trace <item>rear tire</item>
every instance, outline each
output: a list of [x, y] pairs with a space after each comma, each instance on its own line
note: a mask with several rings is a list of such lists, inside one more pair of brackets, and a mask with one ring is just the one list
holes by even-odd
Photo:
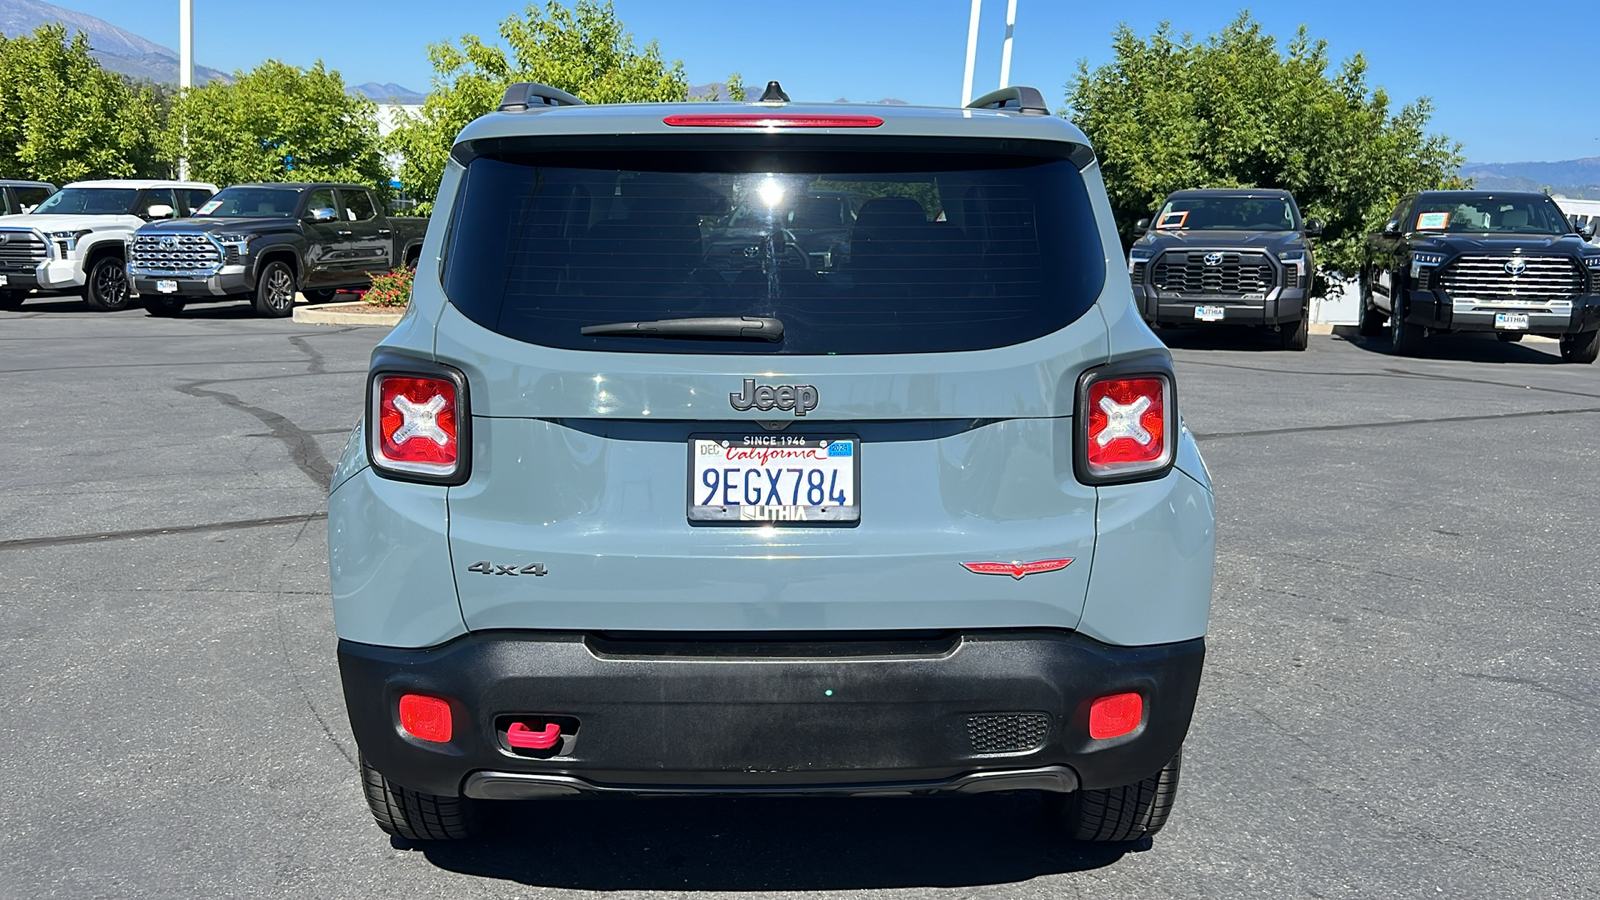
[[303, 290], [302, 292], [308, 302], [315, 303], [324, 303], [332, 301], [339, 293], [338, 289], [314, 289], [312, 290]]
[[14, 310], [20, 308], [26, 297], [26, 293], [22, 291], [0, 290], [0, 310]]
[[462, 797], [443, 797], [409, 790], [394, 784], [369, 765], [363, 757], [360, 761], [364, 794], [377, 825], [388, 834], [412, 841], [433, 841], [460, 840], [471, 836], [476, 826], [475, 810], [470, 799]]
[[1281, 345], [1281, 349], [1289, 351], [1303, 351], [1307, 349], [1309, 341], [1309, 317], [1303, 313], [1302, 317], [1294, 324], [1292, 329], [1285, 327], [1279, 334]]
[[1600, 354], [1600, 330], [1580, 334], [1570, 338], [1561, 338], [1560, 343], [1561, 354], [1564, 361], [1573, 363], [1586, 364], [1594, 363]]
[[292, 315], [297, 288], [297, 280], [293, 269], [285, 262], [275, 260], [264, 265], [251, 297], [253, 307], [258, 315], [271, 318], [281, 318]]
[[100, 311], [120, 311], [129, 307], [130, 293], [123, 257], [108, 254], [99, 258], [90, 266], [83, 295], [88, 307]]
[[1502, 331], [1496, 333], [1498, 341], [1512, 343], [1520, 342], [1525, 335], [1521, 332], [1506, 332]]
[[1392, 281], [1392, 310], [1390, 318], [1391, 351], [1397, 355], [1406, 356], [1415, 356], [1420, 355], [1423, 335], [1421, 327], [1405, 321], [1407, 304], [1404, 289]]
[[186, 302], [181, 298], [168, 295], [144, 295], [141, 299], [147, 314], [154, 317], [172, 317], [178, 315], [184, 309]]
[[1384, 315], [1374, 306], [1369, 279], [1364, 273], [1361, 279], [1360, 296], [1360, 309], [1358, 329], [1358, 335], [1365, 337], [1376, 337], [1382, 334], [1384, 330]]
[[1181, 767], [1181, 751], [1156, 774], [1133, 784], [1101, 790], [1080, 790], [1067, 797], [1062, 813], [1063, 823], [1069, 837], [1077, 841], [1110, 842], [1134, 841], [1154, 835], [1164, 827], [1175, 802]]

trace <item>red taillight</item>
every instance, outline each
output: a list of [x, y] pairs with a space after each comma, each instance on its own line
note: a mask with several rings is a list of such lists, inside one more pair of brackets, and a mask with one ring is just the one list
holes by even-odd
[[1123, 736], [1135, 730], [1142, 720], [1143, 704], [1141, 695], [1134, 693], [1123, 693], [1097, 698], [1091, 705], [1089, 719], [1089, 732], [1092, 739], [1107, 739]]
[[439, 698], [413, 694], [404, 694], [399, 701], [399, 715], [402, 728], [409, 734], [421, 740], [440, 743], [448, 742], [452, 735], [452, 717], [449, 703]]
[[758, 113], [714, 113], [710, 114], [683, 114], [666, 116], [662, 121], [669, 126], [710, 127], [772, 128], [868, 128], [881, 126], [884, 120], [879, 117], [868, 115]]
[[1094, 481], [1141, 476], [1163, 469], [1172, 462], [1177, 435], [1170, 378], [1166, 375], [1144, 374], [1124, 377], [1105, 377], [1088, 381], [1080, 411], [1083, 416], [1081, 453], [1085, 473]]
[[446, 378], [401, 374], [380, 374], [374, 378], [372, 391], [373, 419], [372, 455], [374, 464], [383, 469], [437, 478], [449, 478], [458, 472], [461, 460], [461, 399], [456, 380]]

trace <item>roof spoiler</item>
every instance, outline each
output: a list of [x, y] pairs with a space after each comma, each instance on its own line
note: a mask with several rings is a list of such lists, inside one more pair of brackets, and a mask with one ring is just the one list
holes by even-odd
[[498, 107], [498, 111], [505, 112], [524, 111], [534, 105], [555, 106], [566, 106], [585, 105], [582, 100], [568, 93], [546, 85], [530, 82], [517, 82], [508, 86], [503, 95]]
[[1004, 111], [1016, 111], [1026, 115], [1046, 115], [1050, 113], [1040, 91], [1035, 88], [1026, 86], [1013, 86], [999, 89], [984, 95], [967, 104], [966, 109], [992, 109]]

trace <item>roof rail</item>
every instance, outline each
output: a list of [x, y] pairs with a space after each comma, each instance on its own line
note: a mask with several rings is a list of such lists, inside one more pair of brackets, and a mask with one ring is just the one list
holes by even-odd
[[582, 100], [561, 90], [538, 83], [528, 82], [517, 82], [508, 86], [503, 95], [497, 110], [504, 112], [527, 110], [531, 105], [563, 106], [585, 105]]
[[1036, 88], [1025, 86], [1010, 86], [988, 93], [970, 102], [966, 107], [970, 109], [993, 109], [1005, 111], [1017, 111], [1027, 115], [1048, 115], [1050, 112], [1040, 92]]

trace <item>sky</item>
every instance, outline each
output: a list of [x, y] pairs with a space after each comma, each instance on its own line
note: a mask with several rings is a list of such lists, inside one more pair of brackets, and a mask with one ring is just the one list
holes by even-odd
[[[1436, 106], [1431, 128], [1461, 142], [1469, 162], [1508, 162], [1600, 156], [1600, 128], [1587, 104], [1588, 67], [1559, 29], [1585, 20], [1570, 2], [1526, 0], [1512, 7], [1475, 0], [1457, 0], [1447, 6], [1392, 0], [1343, 0], [1334, 4], [1275, 1], [1251, 9], [1266, 30], [1285, 43], [1301, 23], [1326, 42], [1335, 62], [1361, 51], [1369, 61], [1369, 85], [1384, 87], [1396, 104], [1429, 95]], [[738, 71], [748, 86], [778, 78], [796, 100], [873, 100], [896, 98], [917, 104], [959, 105], [970, 0], [794, 0], [783, 2], [704, 0], [614, 0], [616, 12], [640, 44], [656, 39], [667, 59], [682, 59], [691, 85], [721, 80]], [[526, 4], [499, 0], [272, 0], [270, 6], [233, 0], [194, 0], [196, 63], [225, 71], [250, 68], [269, 57], [305, 67], [321, 59], [352, 83], [393, 82], [424, 93], [432, 81], [426, 46], [468, 33], [491, 37], [504, 17], [522, 11]], [[1198, 37], [1223, 29], [1245, 5], [1207, 0], [1146, 0], [1136, 3], [1018, 0], [1011, 83], [1036, 86], [1057, 109], [1081, 59], [1093, 66], [1110, 61], [1112, 33], [1121, 22], [1146, 36], [1163, 20]], [[178, 0], [55, 0], [176, 50]], [[1006, 0], [984, 0], [974, 94], [997, 87], [1006, 12]]]

